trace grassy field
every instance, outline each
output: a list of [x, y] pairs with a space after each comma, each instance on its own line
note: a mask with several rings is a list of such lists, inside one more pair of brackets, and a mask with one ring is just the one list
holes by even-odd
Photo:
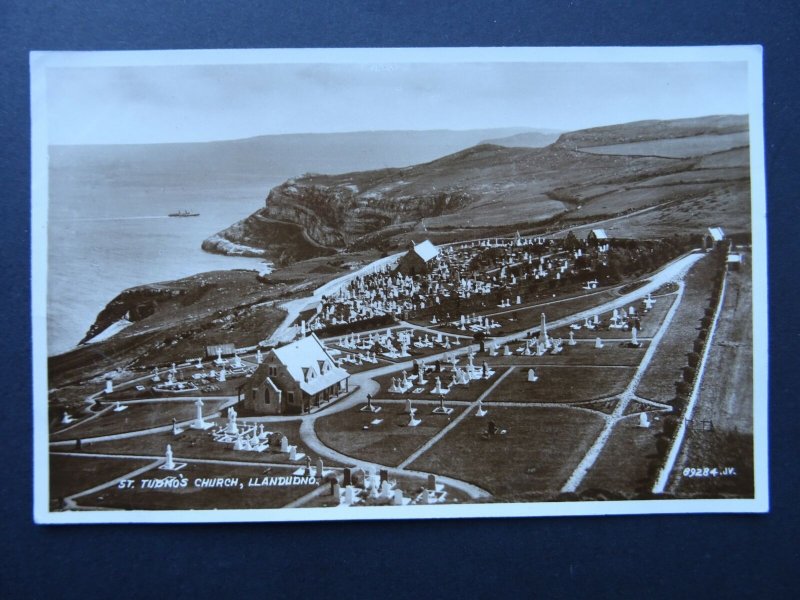
[[714, 183], [695, 183], [693, 184], [671, 184], [654, 187], [638, 186], [624, 187], [612, 193], [594, 198], [576, 210], [569, 213], [570, 219], [589, 218], [600, 218], [617, 214], [631, 210], [635, 210], [668, 203], [681, 198], [701, 198], [713, 191], [718, 184]]
[[[689, 430], [674, 470], [670, 491], [691, 495], [753, 497], [753, 376], [752, 281], [749, 269], [745, 267], [742, 271], [729, 273], [725, 298], [710, 352], [693, 417], [694, 426], [706, 422], [714, 427], [709, 431], [697, 426]], [[685, 467], [733, 466], [738, 474], [731, 478], [685, 478], [681, 474]]]
[[634, 498], [640, 496], [648, 496], [655, 481], [657, 471], [662, 465], [666, 455], [667, 443], [666, 439], [659, 441], [661, 429], [660, 423], [661, 417], [654, 413], [650, 413], [652, 424], [650, 428], [639, 428], [638, 418], [633, 416], [622, 421], [617, 424], [604, 448], [582, 482], [578, 492], [592, 496], [604, 494], [619, 494], [627, 498]]
[[[101, 415], [65, 431], [55, 433], [50, 437], [53, 441], [104, 436], [147, 429], [160, 426], [171, 425], [173, 417], [179, 422], [193, 419], [196, 414], [196, 409], [192, 400], [182, 401], [130, 404], [126, 410], [119, 412], [107, 410]], [[203, 410], [204, 416], [216, 412], [224, 402], [223, 400], [205, 400]]]
[[708, 256], [694, 264], [685, 280], [685, 288], [682, 300], [668, 329], [663, 337], [655, 354], [635, 393], [644, 398], [666, 403], [675, 397], [675, 382], [680, 381], [682, 368], [687, 364], [687, 355], [693, 350], [693, 342], [697, 337], [704, 311], [709, 305], [712, 281], [715, 271], [715, 267], [712, 257]]
[[[603, 427], [602, 417], [583, 411], [553, 408], [490, 408], [486, 418], [468, 417], [423, 455], [411, 464], [409, 468], [447, 475], [473, 483], [491, 492], [500, 501], [525, 501], [554, 499]], [[484, 440], [481, 434], [486, 428], [489, 419], [508, 431], [507, 435]]]
[[539, 379], [536, 383], [527, 381], [528, 368], [517, 368], [493, 390], [486, 402], [519, 402], [530, 403], [573, 402], [601, 398], [621, 393], [629, 382], [634, 370], [630, 367], [536, 366], [535, 371]]
[[577, 227], [573, 230], [578, 237], [585, 237], [591, 228], [602, 226], [611, 237], [652, 239], [659, 237], [668, 237], [674, 234], [704, 233], [708, 224], [722, 227], [728, 234], [749, 232], [751, 227], [750, 216], [750, 182], [733, 177], [729, 182], [712, 184], [703, 196], [679, 199], [667, 205], [640, 214], [605, 220], [600, 223]]
[[[313, 490], [316, 486], [307, 484], [260, 487], [248, 487], [248, 479], [264, 477], [264, 469], [256, 467], [211, 464], [189, 463], [179, 471], [152, 470], [136, 478], [132, 487], [125, 489], [114, 487], [78, 499], [79, 506], [133, 510], [171, 510], [279, 508]], [[185, 488], [163, 488], [157, 489], [141, 488], [140, 479], [162, 479], [171, 475], [185, 477], [189, 481]], [[209, 488], [194, 487], [193, 482], [198, 478], [218, 478], [238, 478], [241, 487]], [[294, 469], [286, 469], [269, 471], [268, 476], [289, 476]]]
[[110, 459], [86, 457], [65, 456], [56, 454], [49, 454], [49, 474], [50, 498], [54, 501], [97, 486], [145, 466], [154, 461], [137, 459]]
[[686, 138], [663, 139], [592, 147], [582, 147], [581, 151], [596, 154], [606, 154], [632, 156], [661, 156], [673, 158], [692, 157], [724, 151], [749, 145], [749, 135], [747, 131], [717, 135], [699, 135]]
[[[407, 427], [408, 415], [403, 413], [404, 403], [373, 403], [383, 409], [378, 413], [360, 412], [358, 407], [317, 419], [315, 427], [320, 440], [326, 445], [344, 454], [362, 460], [393, 466], [398, 465], [460, 414], [461, 408], [456, 407], [451, 415], [430, 414], [434, 404], [421, 405], [416, 403], [417, 417], [423, 422], [415, 427]], [[374, 419], [383, 419], [382, 423], [373, 426], [369, 423]]]

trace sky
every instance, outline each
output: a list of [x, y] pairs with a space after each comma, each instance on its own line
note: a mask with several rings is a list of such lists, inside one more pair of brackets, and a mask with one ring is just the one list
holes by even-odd
[[47, 68], [47, 125], [50, 144], [103, 144], [207, 141], [243, 138], [268, 134], [387, 130], [474, 129], [502, 127], [528, 127], [563, 131], [649, 119], [664, 119], [748, 112], [747, 69], [746, 62], [630, 63], [521, 62], [493, 63], [278, 64], [58, 67]]

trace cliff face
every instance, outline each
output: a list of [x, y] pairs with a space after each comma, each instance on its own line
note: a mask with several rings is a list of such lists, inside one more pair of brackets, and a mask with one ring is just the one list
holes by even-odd
[[[160, 304], [188, 293], [185, 289], [168, 288], [153, 285], [151, 286], [141, 286], [124, 290], [110, 302], [106, 306], [98, 315], [95, 321], [80, 343], [84, 343], [102, 332], [117, 321], [124, 319], [133, 323], [149, 317], [157, 312]], [[205, 286], [199, 286], [193, 291], [194, 295], [203, 294], [206, 290]]]
[[369, 181], [360, 173], [337, 181], [330, 177], [311, 175], [285, 182], [270, 191], [265, 207], [247, 218], [232, 225], [204, 242], [203, 249], [229, 254], [240, 253], [252, 255], [264, 253], [280, 264], [332, 253], [361, 245], [378, 231], [398, 229], [426, 218], [439, 217], [455, 212], [469, 205], [474, 199], [469, 193], [454, 187], [441, 191], [432, 190], [422, 193], [406, 188], [405, 182], [396, 178], [396, 173], [404, 170], [379, 171], [378, 176]]
[[292, 181], [275, 188], [268, 195], [264, 217], [270, 219], [298, 224], [312, 241], [324, 246], [335, 247], [345, 247], [355, 242], [358, 238], [389, 226], [453, 212], [467, 205], [471, 200], [469, 195], [458, 190], [420, 195], [403, 194], [402, 185], [388, 186], [374, 186], [362, 191], [356, 183], [329, 185], [316, 182], [314, 177], [302, 182]]

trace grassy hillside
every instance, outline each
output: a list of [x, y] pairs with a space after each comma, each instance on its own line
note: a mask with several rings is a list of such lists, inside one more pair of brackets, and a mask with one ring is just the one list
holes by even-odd
[[[450, 238], [519, 230], [532, 231], [578, 226], [621, 217], [637, 219], [646, 214], [637, 231], [647, 236], [648, 224], [658, 225], [652, 235], [675, 231], [702, 230], [711, 223], [738, 232], [749, 231], [749, 166], [747, 118], [742, 116], [717, 116], [669, 121], [646, 121], [561, 134], [556, 142], [540, 149], [482, 144], [415, 166], [329, 175], [307, 175], [290, 180], [271, 191], [266, 208], [218, 235], [248, 245], [269, 249], [275, 224], [291, 222], [299, 225], [298, 244], [314, 242], [326, 248], [399, 247], [409, 239], [428, 237], [441, 241]], [[284, 258], [291, 255], [283, 238], [280, 250]]]

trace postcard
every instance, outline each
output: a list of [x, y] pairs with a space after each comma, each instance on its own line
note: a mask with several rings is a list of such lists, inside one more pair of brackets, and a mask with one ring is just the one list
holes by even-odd
[[768, 511], [766, 214], [761, 47], [352, 49], [32, 52], [32, 259], [34, 520], [42, 524], [342, 520]]

